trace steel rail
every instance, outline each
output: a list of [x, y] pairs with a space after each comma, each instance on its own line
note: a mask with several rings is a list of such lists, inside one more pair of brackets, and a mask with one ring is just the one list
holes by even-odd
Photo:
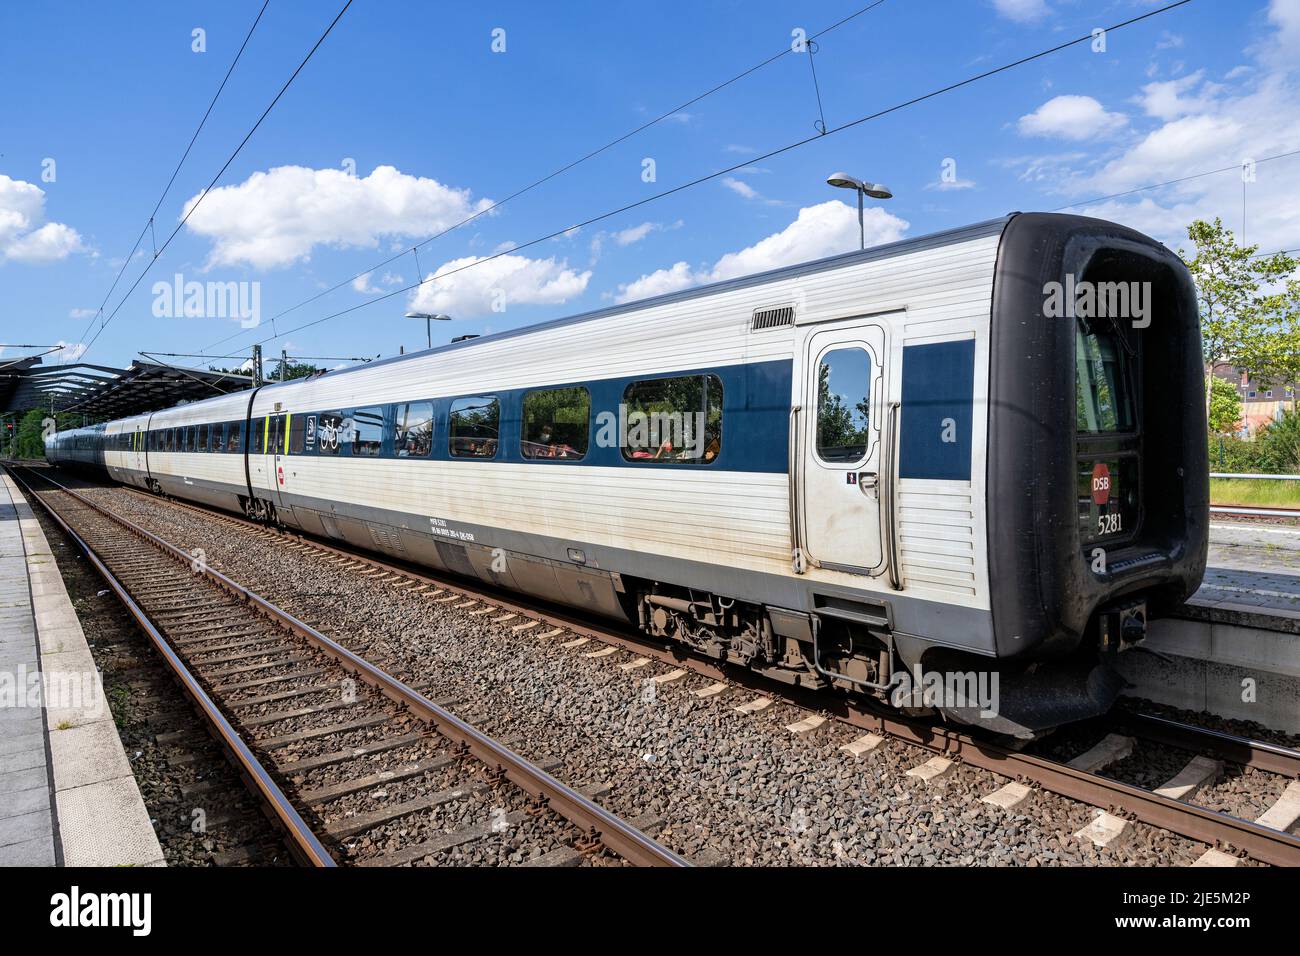
[[[234, 759], [244, 778], [272, 811], [290, 839], [290, 847], [301, 862], [317, 867], [336, 867], [336, 862], [273, 778], [170, 645], [162, 633], [103, 561], [96, 550], [46, 501], [10, 467], [10, 473], [84, 553], [123, 605], [136, 620], [208, 723], [213, 734]], [[42, 479], [64, 489], [51, 479], [42, 475]]]
[[[201, 572], [216, 584], [261, 611], [266, 616], [301, 637], [396, 702], [407, 707], [450, 742], [464, 746], [468, 752], [581, 829], [597, 837], [603, 845], [636, 866], [690, 866], [687, 861], [497, 741], [468, 724], [402, 682], [299, 619], [205, 564]], [[191, 554], [46, 476], [46, 480], [186, 566], [192, 563]]]
[[1226, 506], [1211, 506], [1209, 510], [1213, 514], [1222, 514], [1246, 516], [1273, 517], [1300, 518], [1300, 509], [1261, 508]]
[[[1120, 809], [1138, 820], [1203, 843], [1233, 845], [1257, 860], [1275, 865], [1300, 866], [1300, 837], [1215, 811], [1168, 798], [1151, 791], [970, 736], [942, 725], [931, 725], [820, 690], [788, 685], [739, 666], [700, 658], [679, 645], [657, 641], [594, 623], [576, 614], [525, 603], [516, 594], [506, 596], [431, 573], [338, 547], [308, 535], [279, 531], [286, 538], [423, 583], [431, 583], [469, 598], [680, 667], [714, 679], [724, 679], [756, 691], [775, 694], [804, 709], [827, 713], [852, 726], [887, 735], [1004, 776], [1028, 780], [1053, 793], [1105, 809]], [[170, 498], [172, 504], [249, 529], [267, 530], [265, 525], [227, 513]], [[140, 497], [153, 500], [156, 496], [123, 485]]]
[[1300, 780], [1300, 751], [1268, 742], [1184, 723], [1160, 716], [1136, 711], [1127, 711], [1118, 716], [1119, 723], [1130, 727], [1143, 738], [1195, 753], [1217, 757], [1229, 762]]

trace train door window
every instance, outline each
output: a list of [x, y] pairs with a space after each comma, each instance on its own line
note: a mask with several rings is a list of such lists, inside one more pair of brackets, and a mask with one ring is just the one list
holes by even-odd
[[1133, 407], [1129, 384], [1130, 380], [1128, 356], [1114, 330], [1093, 328], [1085, 319], [1079, 318], [1076, 331], [1076, 399], [1077, 431], [1088, 434], [1133, 432]]
[[263, 454], [265, 449], [265, 418], [253, 418], [250, 424], [249, 448], [251, 454]]
[[394, 411], [394, 449], [397, 457], [427, 457], [432, 450], [433, 423], [433, 405], [427, 402], [396, 405]]
[[281, 424], [284, 416], [268, 416], [267, 423], [266, 454], [281, 454], [283, 449], [281, 443]]
[[496, 457], [499, 439], [500, 403], [497, 398], [489, 396], [477, 396], [457, 399], [451, 405], [449, 424], [449, 454], [455, 457], [489, 459]]
[[317, 441], [320, 455], [338, 456], [341, 443], [344, 441], [344, 416], [338, 412], [326, 412], [319, 417]]
[[302, 414], [296, 414], [289, 417], [289, 454], [301, 454], [304, 450], [307, 416]]
[[359, 408], [353, 413], [354, 433], [351, 450], [354, 456], [378, 457], [381, 453], [384, 428], [384, 407]]
[[523, 396], [520, 447], [523, 457], [531, 459], [551, 459], [578, 460], [583, 458], [587, 452], [591, 401], [589, 390], [580, 386], [530, 391]]
[[227, 430], [227, 435], [226, 448], [228, 452], [237, 453], [242, 450], [243, 421], [230, 423]]
[[822, 461], [830, 463], [845, 463], [861, 461], [866, 455], [869, 445], [869, 408], [870, 404], [871, 360], [867, 350], [855, 347], [835, 348], [823, 355], [818, 368], [818, 387], [816, 431], [816, 453]]
[[641, 463], [682, 464], [712, 464], [721, 452], [723, 393], [721, 380], [715, 375], [707, 374], [640, 381], [631, 384], [624, 390], [623, 401], [627, 411], [627, 433], [619, 438], [624, 460]]

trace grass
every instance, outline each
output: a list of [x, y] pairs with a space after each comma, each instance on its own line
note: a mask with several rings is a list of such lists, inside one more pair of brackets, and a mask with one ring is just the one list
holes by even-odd
[[1300, 481], [1259, 480], [1255, 479], [1210, 479], [1210, 499], [1212, 504], [1255, 507], [1300, 508]]

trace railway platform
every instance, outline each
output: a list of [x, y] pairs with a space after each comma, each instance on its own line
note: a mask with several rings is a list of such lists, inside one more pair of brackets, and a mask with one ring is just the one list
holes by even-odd
[[1120, 655], [1120, 670], [1134, 686], [1130, 693], [1172, 706], [1255, 722], [1272, 729], [1300, 734], [1300, 528], [1216, 521], [1212, 524], [1209, 563], [1201, 589], [1186, 603], [1178, 617], [1153, 622], [1143, 653]]
[[28, 503], [8, 475], [0, 473], [0, 865], [141, 866], [164, 865], [163, 854], [116, 728], [97, 669], [49, 545]]

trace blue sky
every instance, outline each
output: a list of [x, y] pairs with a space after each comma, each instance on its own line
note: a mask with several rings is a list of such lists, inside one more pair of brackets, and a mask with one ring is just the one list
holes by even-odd
[[[419, 250], [421, 274], [459, 268], [502, 251], [505, 255], [304, 330], [296, 327], [417, 282], [410, 254], [275, 321], [271, 317], [392, 255], [789, 46], [795, 27], [814, 33], [867, 5], [867, 0], [792, 5], [777, 2], [432, 4], [357, 0], [84, 358], [121, 366], [141, 350], [232, 355], [263, 339], [268, 355], [384, 356], [423, 345], [424, 324], [402, 316], [409, 307], [451, 313], [434, 337], [506, 329], [631, 298], [849, 250], [858, 240], [851, 194], [824, 185], [835, 169], [890, 184], [897, 197], [869, 212], [868, 241], [914, 236], [1019, 210], [1043, 210], [1300, 148], [1300, 0], [1201, 0], [1107, 36], [1104, 53], [1083, 45], [803, 147], [554, 240], [509, 253], [517, 245], [812, 134], [819, 116], [806, 54], [788, 56]], [[7, 3], [0, 13], [0, 65], [6, 97], [0, 124], [0, 342], [68, 342], [62, 357], [75, 359], [96, 331], [92, 320], [262, 3]], [[1162, 5], [1142, 0], [888, 0], [820, 39], [815, 61], [827, 123], [831, 127]], [[155, 220], [158, 242], [171, 231], [336, 13], [342, 2], [273, 0]], [[1242, 224], [1241, 177], [1236, 171], [1078, 208], [1130, 223], [1174, 245], [1191, 217], [1220, 215], [1236, 229]], [[1247, 190], [1246, 238], [1268, 249], [1300, 247], [1300, 156], [1260, 164]], [[184, 283], [258, 283], [259, 326], [216, 315], [170, 317], [154, 288], [180, 274]], [[152, 255], [149, 236], [107, 305], [110, 312]], [[194, 28], [206, 31], [206, 52], [192, 51]], [[491, 50], [496, 28], [505, 30], [505, 52]], [[644, 182], [645, 159], [654, 160], [655, 182]]]

